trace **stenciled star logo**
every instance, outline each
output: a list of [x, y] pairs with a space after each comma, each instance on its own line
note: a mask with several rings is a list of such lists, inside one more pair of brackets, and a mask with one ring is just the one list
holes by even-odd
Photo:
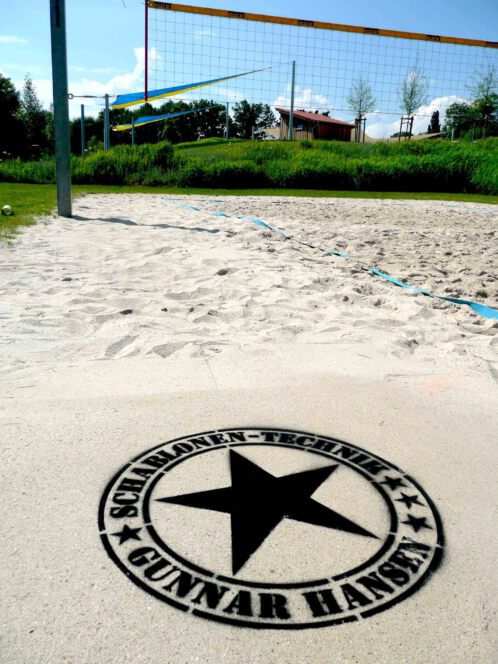
[[379, 483], [382, 484], [388, 485], [391, 490], [395, 490], [400, 487], [406, 487], [406, 485], [403, 481], [403, 480], [399, 478], [385, 477], [383, 481]]
[[111, 533], [112, 536], [119, 538], [119, 544], [121, 545], [131, 539], [136, 540], [141, 540], [140, 534], [138, 534], [141, 528], [131, 528], [125, 524], [123, 528], [120, 532]]
[[403, 502], [409, 510], [410, 508], [411, 510], [412, 505], [417, 504], [415, 505], [423, 506], [423, 503], [420, 502], [417, 495], [410, 496], [405, 493], [401, 492], [401, 498], [396, 499], [396, 502]]
[[378, 539], [376, 535], [331, 509], [316, 501], [311, 497], [321, 484], [338, 468], [338, 464], [279, 477], [275, 477], [251, 461], [230, 449], [230, 468], [232, 484], [228, 487], [157, 499], [158, 502], [175, 504], [226, 513], [231, 515], [232, 561], [233, 575], [240, 570], [282, 519], [286, 518], [310, 524], [347, 532], [360, 536]]
[[432, 529], [432, 526], [427, 523], [427, 517], [415, 517], [409, 513], [406, 520], [402, 521], [402, 523], [409, 525], [414, 531], [418, 533], [421, 529]]

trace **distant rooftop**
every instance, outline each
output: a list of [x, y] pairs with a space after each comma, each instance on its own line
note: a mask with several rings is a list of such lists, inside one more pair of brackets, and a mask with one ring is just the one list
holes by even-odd
[[[353, 124], [318, 113], [307, 112], [303, 111], [298, 111], [294, 110], [294, 118], [310, 122], [334, 124], [337, 124], [354, 128], [354, 124]], [[278, 107], [275, 107], [277, 111], [282, 114], [289, 115], [291, 110]]]

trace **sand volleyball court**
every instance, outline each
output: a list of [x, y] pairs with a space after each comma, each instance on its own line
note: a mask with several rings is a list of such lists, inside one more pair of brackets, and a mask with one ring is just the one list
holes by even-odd
[[[0, 248], [0, 427], [2, 443], [1, 662], [30, 662], [303, 663], [492, 663], [496, 657], [496, 481], [498, 418], [498, 321], [456, 304], [402, 289], [364, 269], [369, 266], [436, 294], [498, 307], [497, 207], [453, 202], [143, 195], [90, 195], [75, 202], [74, 219], [46, 218]], [[277, 234], [254, 218], [285, 231]]]
[[[497, 347], [497, 321], [476, 315], [468, 308], [410, 293], [363, 271], [364, 266], [377, 267], [397, 278], [440, 295], [463, 298], [498, 306], [497, 212], [494, 206], [422, 201], [258, 198], [254, 197], [197, 198], [142, 195], [92, 195], [76, 202], [74, 220], [48, 220], [25, 232], [10, 248], [2, 246], [2, 368], [14, 369], [40, 361], [117, 358], [144, 356], [208, 357], [228, 346], [285, 342], [304, 344], [354, 342], [382, 347], [384, 352], [394, 356], [456, 353], [476, 364], [479, 354], [491, 362]], [[281, 228], [297, 239], [349, 254], [347, 260], [300, 245], [239, 217], [256, 217]]]

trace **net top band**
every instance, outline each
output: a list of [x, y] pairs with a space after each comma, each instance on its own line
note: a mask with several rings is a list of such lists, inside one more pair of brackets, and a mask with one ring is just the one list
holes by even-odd
[[200, 7], [189, 5], [171, 3], [154, 0], [148, 0], [148, 8], [156, 9], [226, 18], [311, 28], [371, 35], [428, 42], [442, 43], [498, 49], [498, 42], [428, 34], [358, 26], [275, 16], [245, 12]]

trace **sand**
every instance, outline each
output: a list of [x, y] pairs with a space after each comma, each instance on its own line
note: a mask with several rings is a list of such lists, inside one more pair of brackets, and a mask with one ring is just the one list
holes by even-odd
[[[498, 305], [497, 209], [492, 206], [442, 202], [230, 197], [219, 199], [132, 195], [87, 196], [76, 203], [74, 220], [48, 220], [24, 232], [11, 248], [2, 247], [1, 321], [3, 369], [11, 370], [35, 362], [133, 357], [145, 355], [203, 357], [218, 353], [226, 346], [287, 341], [302, 344], [355, 342], [377, 347], [381, 352], [401, 357], [421, 351], [435, 356], [449, 353], [471, 360], [470, 365], [496, 361], [498, 322], [474, 314], [471, 309], [404, 291], [362, 271], [365, 266], [378, 267], [396, 277], [441, 295], [474, 299], [490, 306]], [[298, 239], [349, 253], [350, 260], [324, 255], [236, 217], [253, 215], [280, 227]], [[215, 211], [226, 213], [229, 217], [212, 216]], [[185, 209], [186, 203], [201, 210]]]
[[[496, 483], [498, 416], [498, 324], [466, 308], [408, 292], [365, 272], [367, 264], [439, 294], [465, 297], [498, 307], [496, 238], [498, 215], [497, 207], [444, 202], [220, 197], [145, 195], [92, 195], [75, 202], [74, 219], [46, 218], [0, 249], [0, 433], [2, 449], [2, 545], [0, 549], [1, 619], [0, 662], [123, 662], [291, 664], [333, 662], [349, 664], [433, 663], [492, 664], [497, 654]], [[229, 625], [178, 610], [133, 584], [108, 556], [100, 540], [97, 513], [104, 490], [118, 470], [153, 446], [182, 436], [229, 427], [279, 427], [339, 438], [380, 457], [414, 478], [432, 499], [442, 520], [446, 540], [441, 565], [418, 591], [386, 610], [351, 623], [305, 630], [260, 630]], [[327, 575], [330, 561], [341, 570], [359, 561], [364, 550], [316, 525], [280, 526], [247, 566], [248, 579], [276, 574], [297, 583], [314, 571]], [[212, 512], [177, 506], [162, 531], [182, 554], [225, 574], [229, 566], [229, 522]], [[380, 534], [385, 525], [366, 488], [346, 476], [323, 485], [317, 499]], [[222, 450], [177, 475], [177, 493], [219, 488], [228, 478]], [[349, 259], [328, 255], [236, 217], [246, 215], [263, 219], [305, 242], [348, 253]], [[275, 476], [305, 469], [296, 450], [288, 458], [280, 451], [261, 460]], [[259, 464], [258, 449], [240, 452]], [[412, 533], [414, 538], [430, 537], [436, 523], [431, 530]], [[112, 528], [105, 532], [121, 551]], [[402, 488], [391, 493], [398, 506]]]

